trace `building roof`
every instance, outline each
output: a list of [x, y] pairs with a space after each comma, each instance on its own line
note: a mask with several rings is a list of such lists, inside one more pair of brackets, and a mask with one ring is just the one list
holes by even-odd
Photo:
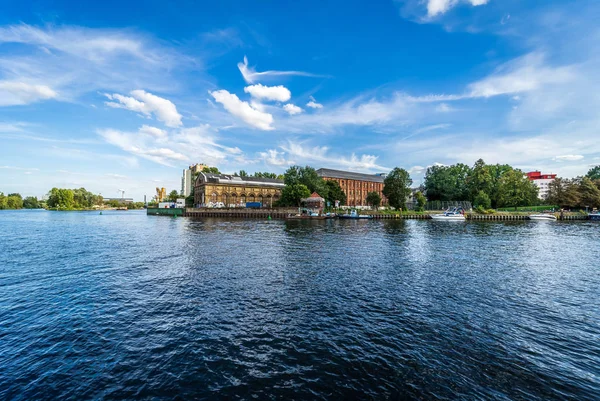
[[253, 177], [249, 176], [243, 177], [231, 175], [221, 174], [204, 173], [200, 173], [199, 176], [204, 178], [204, 182], [211, 182], [223, 184], [236, 185], [250, 185], [271, 186], [284, 187], [284, 181], [278, 179]]
[[316, 170], [317, 174], [322, 177], [344, 179], [383, 183], [385, 178], [379, 175], [350, 172], [331, 169], [321, 168]]

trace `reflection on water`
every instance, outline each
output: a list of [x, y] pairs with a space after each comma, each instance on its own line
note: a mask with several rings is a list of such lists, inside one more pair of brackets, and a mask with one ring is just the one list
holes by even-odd
[[600, 272], [598, 268], [600, 225], [592, 223], [532, 222], [332, 221], [273, 221], [166, 218], [136, 212], [90, 213], [0, 212], [0, 399], [173, 399], [217, 398], [266, 399], [483, 399], [592, 400], [600, 393]]

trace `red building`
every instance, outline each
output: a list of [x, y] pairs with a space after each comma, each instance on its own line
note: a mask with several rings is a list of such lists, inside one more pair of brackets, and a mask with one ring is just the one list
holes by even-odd
[[382, 200], [382, 205], [387, 205], [387, 199], [382, 192], [384, 184], [384, 175], [365, 174], [322, 168], [317, 170], [317, 174], [324, 179], [337, 181], [347, 197], [346, 206], [360, 206], [367, 207], [366, 197], [369, 192], [377, 192]]
[[549, 179], [553, 180], [555, 179], [557, 175], [555, 174], [543, 174], [539, 171], [532, 171], [534, 172], [530, 172], [526, 173], [527, 176], [529, 180], [533, 181], [543, 179]]

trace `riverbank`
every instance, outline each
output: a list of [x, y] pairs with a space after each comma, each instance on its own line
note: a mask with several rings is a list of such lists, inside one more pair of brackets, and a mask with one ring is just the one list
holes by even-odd
[[[209, 218], [213, 217], [238, 219], [242, 218], [255, 219], [285, 219], [291, 214], [297, 213], [297, 208], [250, 209], [214, 209], [204, 208], [200, 209], [194, 208], [179, 209], [173, 208], [147, 208], [147, 215], [156, 215], [199, 218]], [[365, 211], [360, 214], [371, 215], [374, 219], [381, 220], [399, 220], [403, 219], [416, 220], [425, 220], [432, 219], [432, 215], [438, 214], [442, 212], [410, 212], [380, 213], [369, 211]], [[530, 213], [514, 212], [503, 212], [490, 214], [466, 213], [465, 216], [467, 220], [480, 221], [509, 221], [528, 220]], [[588, 215], [579, 213], [554, 213], [558, 220], [570, 221], [589, 220]]]

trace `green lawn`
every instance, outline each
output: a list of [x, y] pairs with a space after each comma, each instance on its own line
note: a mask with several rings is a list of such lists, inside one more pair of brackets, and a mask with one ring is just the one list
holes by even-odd
[[[523, 212], [537, 212], [546, 210], [550, 210], [554, 209], [555, 211], [559, 211], [560, 209], [558, 206], [544, 205], [540, 206], [531, 206], [517, 207], [516, 211]], [[514, 212], [516, 208], [512, 207], [510, 208], [500, 208], [496, 210], [498, 211], [503, 212]]]

